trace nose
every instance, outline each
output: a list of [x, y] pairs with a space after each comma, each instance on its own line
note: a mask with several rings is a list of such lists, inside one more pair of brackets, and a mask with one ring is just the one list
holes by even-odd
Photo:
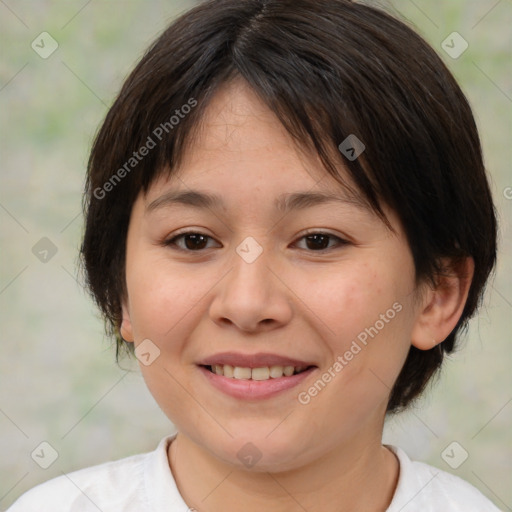
[[210, 316], [213, 321], [221, 326], [234, 326], [243, 332], [265, 332], [281, 327], [289, 322], [293, 316], [292, 301], [292, 293], [280, 275], [279, 269], [266, 257], [265, 251], [254, 261], [249, 263], [237, 254], [234, 255], [232, 268], [216, 287], [217, 292], [210, 306]]

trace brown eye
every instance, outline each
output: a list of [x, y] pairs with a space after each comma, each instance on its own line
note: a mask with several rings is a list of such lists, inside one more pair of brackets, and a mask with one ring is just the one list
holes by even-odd
[[[306, 249], [311, 251], [318, 252], [327, 250], [337, 246], [344, 245], [348, 243], [340, 238], [329, 233], [317, 232], [319, 233], [311, 233], [306, 235], [301, 238], [301, 240], [306, 240]], [[330, 241], [334, 240], [338, 241], [333, 245], [329, 245]]]
[[[195, 232], [184, 232], [164, 242], [164, 246], [174, 246], [181, 250], [188, 252], [199, 252], [208, 248], [208, 241], [214, 239], [206, 234]], [[318, 252], [326, 251], [335, 247], [345, 245], [349, 242], [329, 233], [316, 232], [305, 235], [299, 240], [306, 240], [306, 245], [305, 250], [309, 251]]]
[[[207, 248], [208, 239], [214, 240], [209, 236], [201, 233], [191, 232], [186, 232], [178, 235], [169, 240], [164, 243], [167, 246], [175, 245], [180, 249], [187, 251], [197, 252]], [[177, 241], [179, 240], [183, 240], [184, 244], [178, 244]]]

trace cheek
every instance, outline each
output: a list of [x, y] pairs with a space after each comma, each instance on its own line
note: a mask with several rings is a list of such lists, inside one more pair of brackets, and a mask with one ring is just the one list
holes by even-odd
[[147, 252], [144, 256], [133, 260], [137, 263], [127, 267], [127, 284], [130, 301], [131, 319], [136, 341], [147, 338], [164, 341], [167, 337], [175, 337], [181, 325], [190, 322], [197, 310], [201, 300], [207, 290], [213, 286], [215, 280], [206, 272], [195, 269], [184, 271], [182, 267], [171, 265], [169, 261], [161, 257], [152, 257]]
[[305, 303], [325, 325], [332, 339], [337, 340], [341, 349], [346, 339], [355, 337], [366, 328], [371, 326], [397, 302], [402, 300], [403, 293], [398, 278], [393, 280], [393, 274], [389, 269], [385, 270], [368, 264], [352, 265], [347, 271], [342, 269], [337, 271], [327, 270], [324, 275], [318, 278], [313, 286], [306, 279], [301, 295], [307, 298]]
[[190, 398], [186, 391], [192, 387], [189, 381], [190, 375], [182, 364], [187, 354], [187, 343], [191, 330], [191, 326], [199, 323], [201, 313], [200, 303], [206, 292], [214, 285], [216, 276], [208, 281], [207, 275], [198, 275], [197, 271], [185, 271], [162, 257], [147, 251], [134, 256], [131, 264], [127, 261], [127, 284], [130, 301], [131, 320], [136, 348], [144, 339], [149, 339], [156, 344], [160, 352], [158, 357], [149, 365], [140, 364], [141, 373], [149, 390], [175, 425], [180, 425], [180, 419], [187, 418], [191, 421], [204, 421], [200, 410], [190, 407]]
[[[325, 352], [329, 358], [323, 362], [328, 367], [334, 364], [341, 355], [343, 368], [338, 366], [334, 387], [352, 385], [357, 387], [371, 389], [382, 386], [381, 393], [376, 390], [371, 391], [376, 397], [385, 395], [392, 386], [409, 350], [413, 320], [410, 290], [413, 284], [408, 261], [402, 261], [397, 264], [390, 264], [390, 260], [385, 264], [380, 262], [351, 265], [350, 271], [330, 272], [317, 282], [316, 286], [302, 291], [308, 297], [307, 306], [317, 314], [316, 326], [323, 325]], [[372, 380], [375, 386], [369, 386]]]

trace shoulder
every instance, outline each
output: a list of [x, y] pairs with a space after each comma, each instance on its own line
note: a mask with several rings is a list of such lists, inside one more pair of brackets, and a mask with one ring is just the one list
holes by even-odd
[[403, 450], [397, 447], [387, 445], [400, 461], [400, 472], [398, 485], [392, 503], [386, 512], [420, 512], [436, 512], [440, 510], [444, 512], [501, 512], [498, 508], [476, 488], [464, 480], [454, 475], [424, 463], [411, 460]]
[[168, 438], [164, 438], [160, 443], [156, 451], [135, 455], [122, 459], [97, 465], [82, 469], [54, 478], [31, 489], [20, 497], [8, 510], [8, 512], [85, 512], [102, 510], [115, 511], [141, 511], [147, 509], [147, 495], [145, 487], [147, 470]]

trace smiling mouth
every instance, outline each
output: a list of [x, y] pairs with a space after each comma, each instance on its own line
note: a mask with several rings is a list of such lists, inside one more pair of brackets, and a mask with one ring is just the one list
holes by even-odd
[[299, 374], [315, 366], [281, 366], [277, 365], [254, 368], [214, 364], [216, 365], [200, 365], [202, 366], [212, 373], [232, 379], [241, 380], [245, 380], [262, 381], [281, 378]]

